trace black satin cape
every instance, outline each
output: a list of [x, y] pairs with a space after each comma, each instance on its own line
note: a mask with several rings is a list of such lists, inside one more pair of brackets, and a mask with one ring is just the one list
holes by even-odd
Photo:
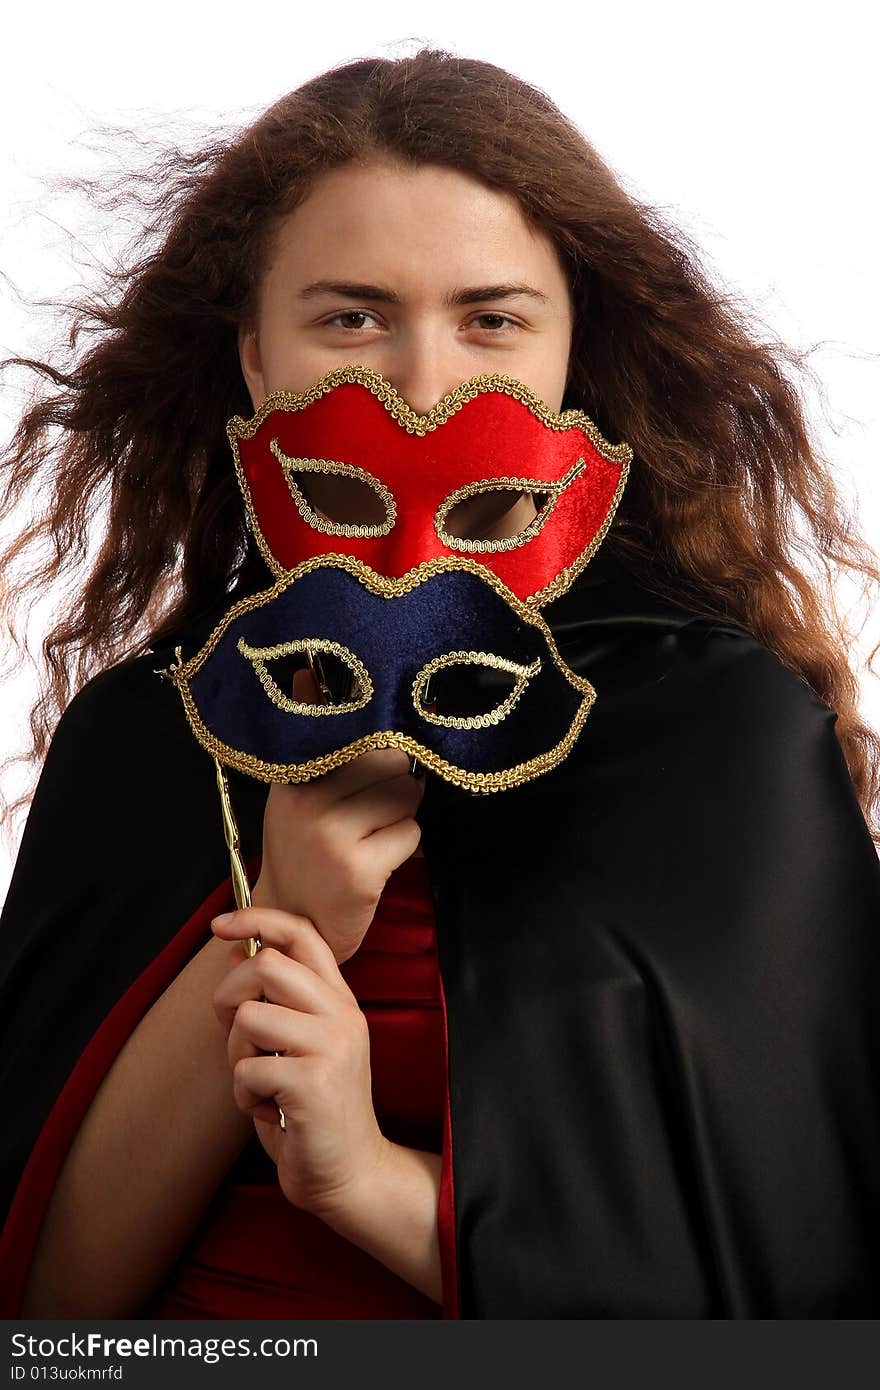
[[[637, 586], [605, 544], [570, 591], [545, 611], [563, 656], [595, 685], [598, 697], [572, 753], [560, 767], [516, 790], [478, 797], [429, 776], [420, 819], [432, 883], [446, 1020], [456, 1276], [444, 1299], [445, 1315], [466, 1318], [855, 1318], [880, 1312], [880, 867], [834, 729], [836, 715], [769, 651], [741, 629], [701, 619]], [[65, 711], [46, 759], [0, 924], [0, 1108], [0, 1214], [10, 1212], [0, 1243], [0, 1312], [16, 1318], [20, 1288], [51, 1187], [93, 1093], [138, 1020], [209, 936], [209, 918], [232, 902], [212, 761], [190, 733], [177, 692], [153, 672], [170, 660], [173, 640], [201, 641], [233, 596], [218, 611], [148, 656], [125, 662], [93, 679]], [[266, 786], [233, 771], [229, 780], [251, 871], [258, 867]]]

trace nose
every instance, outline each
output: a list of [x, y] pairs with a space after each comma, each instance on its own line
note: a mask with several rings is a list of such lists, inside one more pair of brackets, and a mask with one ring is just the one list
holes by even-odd
[[460, 364], [456, 364], [449, 346], [436, 334], [415, 331], [402, 338], [391, 360], [386, 362], [384, 374], [414, 412], [421, 415], [429, 413], [433, 406], [463, 381]]

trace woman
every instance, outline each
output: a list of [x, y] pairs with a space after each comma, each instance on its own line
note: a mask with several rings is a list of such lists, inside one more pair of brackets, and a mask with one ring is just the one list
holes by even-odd
[[[880, 871], [866, 820], [878, 789], [878, 739], [858, 720], [855, 679], [832, 611], [791, 558], [789, 506], [800, 508], [822, 553], [880, 579], [867, 546], [847, 532], [829, 476], [810, 450], [798, 396], [779, 366], [795, 355], [756, 342], [654, 213], [629, 199], [596, 154], [541, 94], [492, 66], [427, 51], [399, 61], [369, 60], [330, 72], [284, 98], [238, 139], [195, 160], [161, 205], [161, 243], [129, 272], [115, 305], [91, 308], [105, 333], [23, 418], [10, 458], [10, 499], [52, 467], [57, 491], [41, 523], [63, 551], [109, 480], [109, 533], [77, 606], [48, 639], [57, 705], [67, 699], [69, 651], [108, 666], [69, 705], [55, 733], [28, 823], [3, 919], [6, 1113], [18, 1115], [4, 1157], [7, 1316], [861, 1317], [880, 1305], [875, 997]], [[578, 406], [637, 460], [604, 546], [547, 617], [561, 652], [600, 694], [576, 748], [553, 774], [485, 799], [413, 777], [399, 750], [373, 750], [319, 781], [290, 788], [231, 777], [255, 906], [234, 915], [211, 766], [155, 673], [180, 643], [203, 640], [233, 596], [266, 587], [225, 448], [225, 422], [348, 362], [378, 370], [420, 414], [472, 375], [502, 371], [527, 383], [553, 411]], [[528, 493], [469, 519], [478, 535], [514, 535], [535, 512]], [[309, 497], [318, 510], [341, 503], [327, 479]], [[239, 942], [257, 934], [266, 949], [244, 961]], [[53, 456], [45, 444], [50, 424], [67, 430]]]

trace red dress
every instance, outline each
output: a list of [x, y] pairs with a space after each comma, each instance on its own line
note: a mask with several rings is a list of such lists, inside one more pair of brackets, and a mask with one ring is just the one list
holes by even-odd
[[[138, 1316], [153, 1318], [299, 1318], [413, 1319], [442, 1317], [444, 1309], [317, 1218], [289, 1204], [278, 1185], [274, 1166], [254, 1135], [229, 1174], [162, 1290]], [[425, 859], [412, 857], [389, 878], [374, 919], [357, 953], [340, 970], [364, 1010], [369, 1024], [374, 1107], [382, 1132], [394, 1142], [441, 1154], [446, 1114], [446, 1063], [444, 1025], [433, 916]], [[448, 1205], [448, 1173], [440, 1206]]]

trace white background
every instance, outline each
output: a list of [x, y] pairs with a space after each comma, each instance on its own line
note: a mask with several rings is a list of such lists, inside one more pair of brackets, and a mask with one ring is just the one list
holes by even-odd
[[[877, 124], [871, 8], [858, 0], [815, 8], [791, 3], [718, 5], [684, 3], [479, 5], [472, 3], [281, 4], [189, 5], [158, 0], [136, 7], [81, 1], [73, 5], [16, 5], [5, 12], [3, 80], [0, 84], [0, 355], [40, 353], [50, 346], [53, 323], [25, 301], [74, 289], [88, 279], [88, 210], [50, 195], [44, 180], [94, 161], [76, 141], [99, 122], [169, 133], [194, 121], [239, 127], [285, 92], [331, 65], [367, 55], [396, 56], [424, 43], [495, 62], [544, 89], [579, 126], [636, 196], [655, 203], [697, 239], [718, 279], [744, 294], [768, 328], [799, 348], [817, 345], [812, 360], [826, 399], [810, 397], [813, 428], [872, 545], [880, 550], [880, 408], [876, 194]], [[0, 685], [0, 759], [23, 748], [34, 685], [27, 669]], [[7, 382], [0, 398], [0, 429], [5, 440], [22, 405], [21, 381]], [[863, 709], [870, 722], [880, 726], [880, 679], [863, 674]], [[7, 846], [0, 844], [0, 900], [5, 893], [21, 821]], [[861, 653], [880, 640], [876, 613], [862, 634]], [[38, 608], [28, 639], [37, 648], [47, 614]], [[23, 783], [12, 774], [4, 785], [9, 796]], [[847, 588], [840, 605], [849, 613], [855, 597]]]

